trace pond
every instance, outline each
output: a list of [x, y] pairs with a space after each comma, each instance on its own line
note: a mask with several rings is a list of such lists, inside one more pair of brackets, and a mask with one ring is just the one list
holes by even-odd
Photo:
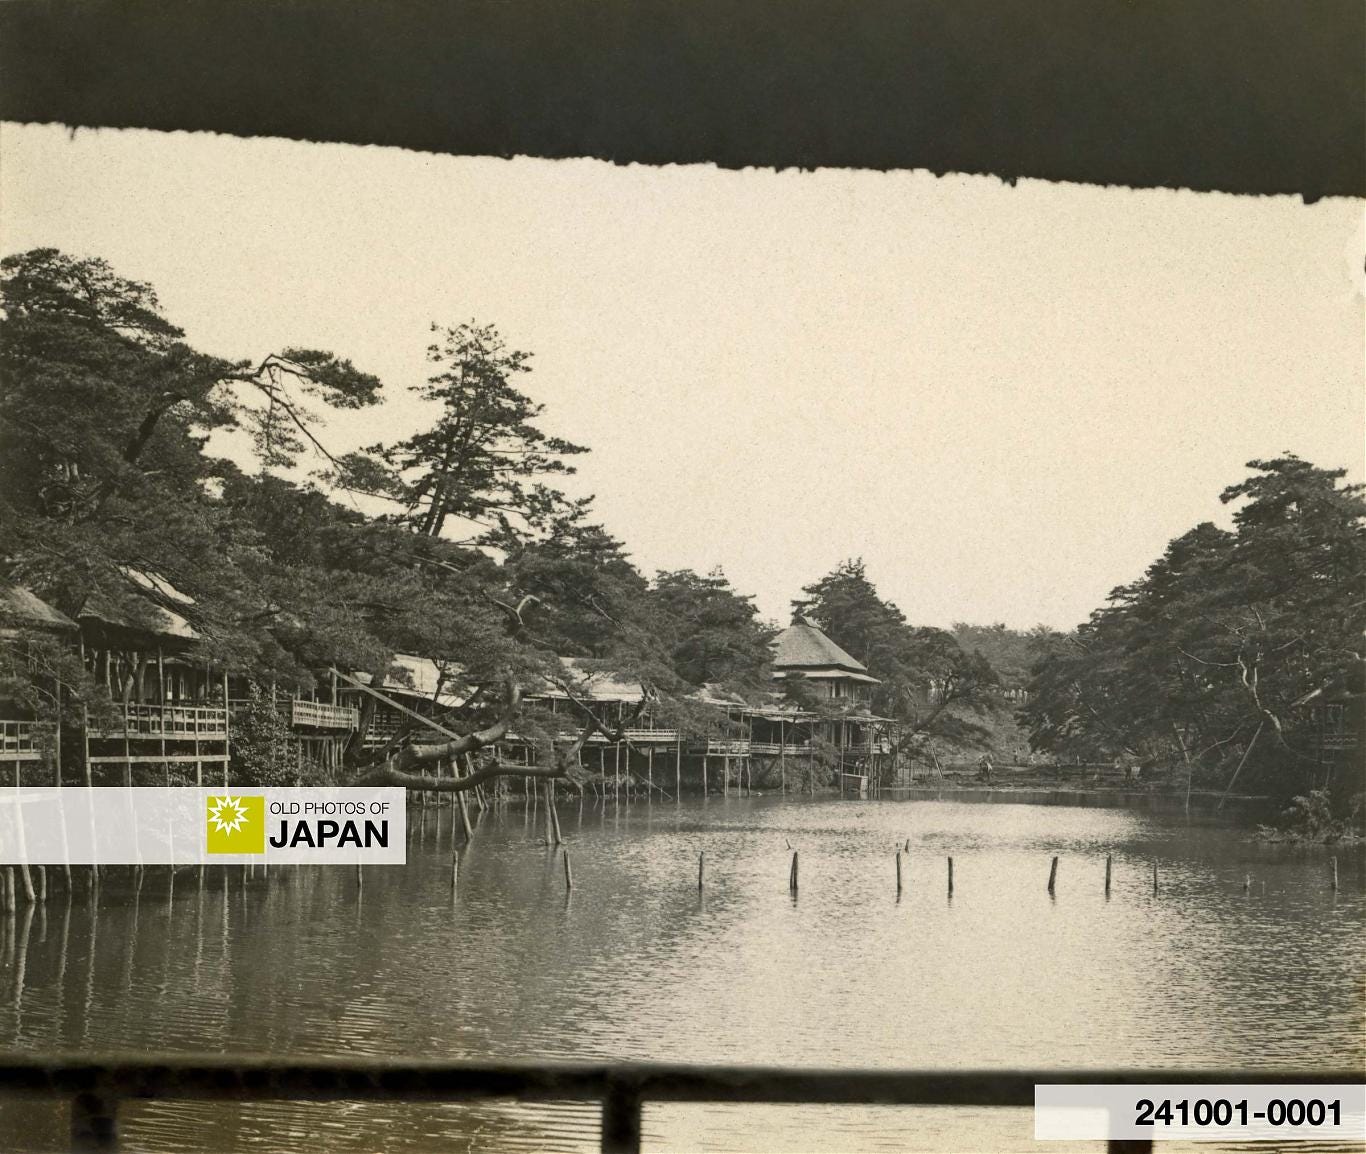
[[[487, 812], [460, 860], [458, 895], [450, 895], [450, 858], [457, 825], [448, 809], [412, 810], [408, 866], [369, 869], [360, 888], [350, 867], [276, 868], [269, 877], [216, 870], [149, 871], [139, 893], [126, 878], [101, 886], [98, 904], [61, 895], [5, 928], [0, 1048], [28, 1051], [653, 1060], [833, 1067], [1359, 1067], [1363, 1062], [1362, 956], [1366, 956], [1366, 861], [1359, 850], [1338, 850], [1341, 889], [1328, 887], [1328, 852], [1251, 843], [1241, 831], [1135, 810], [927, 800], [804, 800], [758, 797], [627, 805], [560, 803], [575, 879], [570, 895], [537, 815], [509, 804]], [[597, 1149], [596, 1105], [492, 1103], [466, 1105], [128, 1104], [122, 1117], [129, 1147], [149, 1151], [238, 1148], [336, 1150]], [[644, 1113], [647, 1150], [944, 1150], [1033, 1148], [1031, 1111], [649, 1105]], [[8, 1147], [58, 1149], [66, 1122], [50, 1103], [0, 1105]], [[800, 851], [800, 892], [789, 893], [790, 846]], [[894, 853], [910, 839], [898, 898]], [[1052, 855], [1060, 856], [1055, 896], [1045, 889]], [[698, 896], [697, 855], [705, 850], [706, 882]], [[1104, 894], [1105, 856], [1113, 855], [1112, 891]], [[954, 894], [946, 890], [947, 856], [954, 857]]]

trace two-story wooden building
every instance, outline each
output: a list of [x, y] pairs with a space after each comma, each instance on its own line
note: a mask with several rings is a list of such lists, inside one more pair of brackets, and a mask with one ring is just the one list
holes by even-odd
[[[763, 737], [753, 737], [763, 748], [777, 742], [782, 756], [787, 756], [790, 731], [804, 737], [807, 744], [817, 739], [835, 752], [842, 784], [862, 791], [879, 778], [888, 758], [895, 757], [895, 722], [871, 713], [872, 692], [880, 680], [870, 675], [866, 666], [838, 645], [809, 619], [799, 614], [773, 641], [772, 677], [779, 686], [799, 680], [815, 702], [812, 712], [778, 708], [756, 712], [751, 722], [752, 733], [756, 725]], [[753, 744], [750, 752], [759, 753]]]

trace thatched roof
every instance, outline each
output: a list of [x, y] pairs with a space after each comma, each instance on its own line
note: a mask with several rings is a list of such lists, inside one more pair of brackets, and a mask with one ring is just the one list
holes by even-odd
[[189, 606], [194, 603], [192, 598], [177, 589], [164, 579], [129, 569], [123, 572], [133, 589], [143, 594], [146, 602], [145, 616], [135, 619], [118, 606], [114, 600], [97, 592], [88, 597], [79, 614], [81, 621], [91, 620], [139, 633], [180, 640], [197, 640], [200, 636], [186, 618], [153, 600], [154, 597]]
[[55, 632], [71, 632], [77, 629], [75, 622], [39, 598], [28, 589], [15, 585], [0, 584], [0, 636], [11, 635], [21, 630], [39, 630]]
[[826, 634], [804, 617], [797, 617], [792, 624], [773, 640], [774, 653], [773, 666], [776, 675], [790, 671], [835, 670], [867, 676], [867, 668], [830, 639]]
[[[610, 671], [593, 670], [585, 659], [560, 656], [559, 660], [565, 670], [564, 682], [570, 687], [574, 696], [580, 700], [638, 702], [645, 694], [644, 688], [639, 681]], [[566, 699], [567, 695], [556, 686], [551, 685], [544, 691], [537, 691], [529, 695], [537, 697]]]
[[[464, 702], [465, 696], [451, 692], [462, 671], [460, 664], [444, 662], [444, 677], [442, 664], [428, 657], [398, 653], [393, 656], [390, 669], [380, 687], [384, 692], [419, 697], [445, 707], [456, 707]], [[369, 684], [372, 676], [367, 672], [356, 672], [353, 676], [359, 682]], [[439, 685], [442, 691], [437, 693]]]

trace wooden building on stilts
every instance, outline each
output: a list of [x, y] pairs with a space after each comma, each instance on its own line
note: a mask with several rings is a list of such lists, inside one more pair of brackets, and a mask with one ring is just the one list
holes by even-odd
[[[45, 765], [45, 781], [73, 785], [230, 785], [234, 720], [249, 703], [250, 685], [195, 656], [201, 637], [187, 617], [195, 602], [161, 577], [125, 569], [128, 587], [114, 596], [92, 595], [72, 620], [20, 586], [0, 586], [0, 644], [21, 645], [26, 635], [53, 635], [80, 660], [88, 677], [107, 690], [111, 708], [91, 710], [75, 701], [70, 687], [45, 678], [43, 693], [58, 707], [59, 723], [41, 722], [20, 702], [0, 700], [0, 770], [9, 762]], [[300, 767], [306, 760], [323, 769], [339, 768], [345, 743], [357, 725], [357, 709], [339, 701], [334, 681], [329, 688], [308, 695], [265, 688], [265, 697], [287, 722], [291, 754]]]
[[131, 570], [125, 571], [135, 596], [118, 598], [92, 595], [79, 612], [81, 658], [88, 674], [107, 689], [115, 716], [103, 719], [85, 714], [83, 759], [91, 785], [228, 784], [230, 725], [228, 677], [190, 654], [201, 637], [184, 615], [170, 605], [190, 612], [194, 601], [160, 577]]
[[[26, 770], [56, 763], [60, 756], [60, 712], [57, 721], [41, 721], [29, 702], [0, 695], [0, 782], [14, 785], [39, 783], [24, 775]], [[11, 585], [0, 585], [0, 645], [14, 647], [15, 661], [31, 660], [31, 654], [23, 652], [28, 637], [54, 640], [63, 647], [75, 645], [78, 632], [78, 624], [26, 589]], [[55, 682], [47, 688], [54, 702], [60, 701], [61, 685]]]
[[771, 745], [786, 757], [789, 725], [810, 745], [818, 740], [834, 756], [841, 787], [864, 795], [889, 773], [895, 773], [896, 723], [891, 719], [875, 716], [869, 708], [874, 687], [880, 683], [861, 662], [841, 648], [810, 620], [799, 614], [774, 640], [773, 679], [781, 683], [800, 679], [818, 707], [818, 714], [789, 714], [794, 720], [785, 724], [783, 710], [769, 710], [759, 720], [760, 744], [767, 750]]
[[[92, 596], [72, 620], [20, 587], [0, 587], [0, 643], [21, 644], [24, 635], [46, 635], [78, 654], [88, 677], [106, 688], [111, 707], [89, 711], [56, 685], [50, 699], [69, 703], [61, 726], [40, 719], [18, 702], [0, 701], [0, 765], [44, 767], [64, 766], [64, 784], [230, 786], [234, 724], [264, 702], [282, 716], [300, 781], [334, 779], [365, 717], [364, 748], [373, 753], [411, 742], [439, 745], [467, 729], [469, 707], [492, 686], [470, 686], [455, 661], [399, 653], [377, 686], [368, 674], [336, 669], [318, 671], [318, 688], [308, 693], [256, 685], [204, 663], [191, 599], [157, 576], [126, 569], [128, 588], [116, 596]], [[717, 685], [701, 686], [682, 707], [640, 706], [646, 690], [638, 681], [577, 658], [560, 658], [562, 674], [525, 689], [527, 733], [511, 733], [498, 745], [501, 758], [526, 764], [539, 760], [539, 741], [573, 742], [590, 712], [602, 726], [585, 741], [579, 758], [594, 791], [617, 798], [678, 796], [682, 791], [722, 794], [801, 789], [836, 773], [842, 790], [863, 795], [895, 770], [896, 726], [868, 709], [876, 678], [807, 619], [799, 618], [774, 640], [773, 693], [746, 700]], [[440, 759], [419, 773], [464, 775], [474, 768], [467, 757], [459, 765]], [[778, 690], [799, 677], [806, 693], [789, 695]]]

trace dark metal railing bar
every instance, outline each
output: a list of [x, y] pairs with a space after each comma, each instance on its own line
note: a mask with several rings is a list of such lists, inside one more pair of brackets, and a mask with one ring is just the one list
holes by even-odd
[[641, 1147], [644, 1100], [637, 1086], [626, 1080], [609, 1077], [606, 1095], [603, 1102], [600, 1130], [600, 1148], [603, 1154], [639, 1154]]
[[78, 1154], [93, 1154], [97, 1152], [116, 1151], [118, 1147], [117, 1116], [117, 1100], [105, 1097], [97, 1093], [84, 1092], [75, 1095], [72, 1100], [70, 1126], [71, 1149]]
[[[602, 1150], [636, 1152], [640, 1149], [643, 1104], [648, 1101], [879, 1105], [1032, 1107], [1037, 1084], [1321, 1084], [1358, 1082], [1362, 1071], [1240, 1070], [998, 1070], [926, 1071], [808, 1069], [659, 1064], [403, 1062], [345, 1058], [299, 1061], [243, 1056], [215, 1058], [81, 1058], [0, 1057], [0, 1091], [70, 1098], [73, 1150], [104, 1151], [117, 1149], [117, 1108], [122, 1099], [356, 1101], [370, 1100], [463, 1101], [486, 1098], [592, 1100], [602, 1102]], [[1145, 1150], [1149, 1144], [1111, 1142], [1111, 1152]]]

